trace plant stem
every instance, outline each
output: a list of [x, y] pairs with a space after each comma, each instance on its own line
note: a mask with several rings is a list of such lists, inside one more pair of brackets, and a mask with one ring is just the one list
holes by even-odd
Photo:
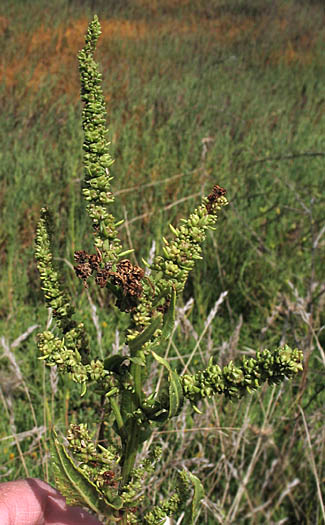
[[[131, 375], [133, 376], [134, 382], [135, 393], [137, 401], [138, 407], [142, 405], [143, 392], [142, 391], [142, 366], [137, 364], [132, 364], [131, 367]], [[137, 352], [136, 356], [139, 357], [139, 352]]]
[[124, 425], [119, 406], [113, 396], [110, 400], [110, 402], [112, 409], [114, 413], [115, 418], [118, 428], [118, 429], [122, 431]]
[[136, 421], [133, 421], [128, 433], [126, 445], [122, 470], [122, 484], [124, 485], [128, 482], [132, 469], [133, 469], [139, 445], [139, 427]]
[[[127, 483], [131, 472], [134, 466], [135, 461], [139, 446], [139, 426], [136, 420], [134, 418], [127, 433], [123, 465], [122, 470], [122, 482], [124, 486]], [[133, 409], [135, 410], [141, 406], [143, 397], [142, 386], [142, 366], [132, 362], [130, 370], [134, 380], [135, 396], [133, 396]], [[136, 357], [140, 357], [139, 352], [137, 352]]]

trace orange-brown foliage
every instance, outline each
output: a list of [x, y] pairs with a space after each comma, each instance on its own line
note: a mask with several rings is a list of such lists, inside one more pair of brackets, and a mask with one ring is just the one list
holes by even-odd
[[[9, 88], [13, 88], [27, 76], [26, 87], [28, 91], [37, 91], [47, 79], [59, 78], [59, 84], [56, 89], [57, 94], [69, 94], [73, 99], [78, 98], [80, 86], [76, 58], [76, 54], [82, 47], [84, 43], [84, 35], [86, 31], [88, 22], [86, 18], [71, 21], [67, 28], [59, 27], [55, 29], [42, 25], [30, 36], [20, 35], [19, 47], [24, 50], [24, 60], [17, 58], [12, 59], [9, 64], [3, 64], [0, 68], [0, 79]], [[142, 38], [148, 31], [146, 24], [140, 21], [134, 22], [112, 19], [101, 21], [102, 31], [101, 41], [117, 38], [136, 39]], [[38, 61], [35, 66], [35, 56]], [[1, 18], [0, 20], [0, 31], [1, 29]]]
[[[162, 4], [160, 0], [135, 0], [135, 2], [139, 7], [144, 8], [154, 13], [158, 10], [158, 8], [162, 6]], [[190, 4], [190, 0], [164, 0], [163, 6], [166, 10], [168, 9], [169, 11], [177, 8], [187, 6]]]
[[[190, 35], [196, 33], [203, 33], [224, 47], [249, 39], [255, 41], [264, 38], [264, 34], [270, 31], [279, 36], [279, 42], [275, 41], [273, 48], [268, 50], [264, 63], [271, 64], [282, 62], [288, 65], [295, 63], [307, 64], [312, 61], [316, 39], [315, 35], [295, 25], [292, 14], [283, 8], [273, 17], [263, 15], [256, 19], [247, 15], [226, 13], [213, 19], [191, 15], [181, 18], [173, 18], [170, 14], [163, 18], [153, 16], [151, 21], [139, 20], [134, 21], [118, 19], [101, 20], [102, 32], [99, 47], [114, 39], [135, 40], [146, 38], [153, 40], [162, 35]], [[26, 93], [30, 94], [38, 91], [44, 83], [51, 82], [56, 85], [52, 96], [67, 94], [73, 100], [79, 100], [79, 78], [76, 60], [76, 54], [83, 44], [88, 21], [85, 17], [67, 22], [54, 29], [43, 24], [31, 36], [21, 33], [17, 37], [19, 49], [24, 50], [21, 57], [4, 60], [0, 66], [0, 79], [10, 91], [18, 85], [24, 85]], [[178, 6], [188, 4], [190, 0], [165, 0], [169, 13]], [[152, 0], [137, 0], [138, 4], [154, 12], [158, 5]], [[0, 34], [5, 31], [10, 24], [9, 20], [3, 17], [0, 20]], [[118, 67], [124, 68], [121, 62]]]
[[7, 30], [9, 23], [8, 19], [4, 17], [0, 17], [0, 35], [1, 35]]

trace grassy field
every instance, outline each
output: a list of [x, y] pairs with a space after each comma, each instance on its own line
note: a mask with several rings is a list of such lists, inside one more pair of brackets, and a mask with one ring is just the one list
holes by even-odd
[[[159, 252], [161, 235], [168, 235], [168, 226], [190, 212], [215, 183], [226, 188], [230, 203], [205, 246], [205, 257], [190, 277], [178, 315], [178, 326], [170, 343], [170, 361], [181, 367], [195, 349], [191, 370], [206, 363], [212, 354], [219, 364], [286, 342], [305, 351], [305, 370], [300, 378], [229, 405], [221, 398], [203, 407], [202, 417], [188, 412], [153, 438], [164, 446], [164, 468], [150, 483], [154, 499], [172, 490], [176, 469], [185, 465], [202, 479], [207, 491], [198, 523], [289, 523], [321, 524], [324, 519], [325, 445], [324, 410], [325, 323], [324, 308], [325, 213], [324, 176], [325, 148], [325, 8], [322, 1], [284, 0], [162, 0], [84, 1], [2, 0], [0, 7], [0, 108], [0, 213], [0, 391], [2, 416], [0, 420], [0, 481], [36, 475], [51, 481], [48, 447], [47, 403], [62, 429], [78, 417], [91, 421], [97, 406], [80, 400], [71, 383], [45, 370], [37, 355], [36, 333], [49, 323], [33, 255], [34, 230], [43, 204], [54, 211], [56, 264], [62, 270], [67, 287], [94, 337], [93, 351], [106, 352], [123, 344], [124, 317], [119, 320], [107, 297], [90, 288], [88, 296], [73, 274], [73, 251], [91, 247], [90, 229], [81, 195], [82, 159], [81, 111], [76, 53], [80, 50], [88, 21], [97, 12], [103, 29], [96, 56], [102, 68], [110, 131], [115, 216], [126, 220], [120, 231], [124, 246], [136, 249], [133, 262], [148, 257], [154, 239]], [[223, 291], [229, 292], [215, 313], [214, 306]]]

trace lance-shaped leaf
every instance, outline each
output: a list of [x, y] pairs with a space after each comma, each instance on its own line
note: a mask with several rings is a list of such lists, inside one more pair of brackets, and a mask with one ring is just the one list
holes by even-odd
[[99, 489], [93, 482], [86, 478], [84, 473], [81, 468], [75, 465], [72, 459], [68, 454], [65, 447], [60, 442], [54, 429], [51, 441], [51, 454], [53, 461], [54, 473], [56, 485], [58, 489], [65, 497], [68, 505], [87, 507], [97, 513], [106, 513], [121, 509], [123, 505], [123, 501], [121, 497], [117, 495], [112, 495], [112, 501], [108, 502]]
[[152, 338], [156, 330], [160, 327], [162, 320], [162, 315], [160, 312], [145, 329], [145, 330], [133, 339], [129, 340], [128, 344], [132, 353], [142, 348], [142, 346]]
[[189, 472], [188, 471], [187, 475], [192, 484], [194, 489], [193, 496], [191, 504], [190, 525], [194, 524], [194, 521], [198, 513], [200, 503], [204, 496], [204, 489], [202, 484], [198, 478], [194, 475]]
[[168, 370], [169, 376], [169, 418], [176, 416], [180, 411], [182, 407], [183, 403], [183, 389], [177, 373], [173, 371], [170, 365], [167, 360], [162, 357], [158, 355], [152, 350], [152, 354], [154, 358]]

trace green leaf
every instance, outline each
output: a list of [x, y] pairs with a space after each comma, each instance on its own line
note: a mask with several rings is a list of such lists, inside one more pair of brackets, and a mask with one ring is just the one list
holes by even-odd
[[122, 356], [118, 354], [113, 354], [115, 355], [110, 356], [104, 360], [104, 369], [107, 370], [117, 373], [119, 372], [119, 369], [121, 365], [127, 358], [126, 356]]
[[131, 362], [139, 366], [143, 366], [143, 368], [146, 364], [145, 357], [144, 355], [140, 355], [133, 357], [129, 358], [130, 362]]
[[190, 525], [194, 524], [194, 521], [198, 513], [200, 503], [204, 496], [204, 489], [202, 484], [200, 480], [194, 475], [187, 471], [187, 475], [192, 484], [194, 488], [194, 490], [191, 507], [191, 514], [190, 516], [191, 520]]
[[65, 447], [60, 442], [55, 431], [53, 430], [51, 440], [51, 454], [53, 461], [54, 474], [56, 486], [66, 499], [68, 505], [87, 507], [97, 513], [110, 512], [121, 509], [123, 505], [123, 501], [121, 497], [117, 495], [112, 495], [111, 501], [103, 500], [103, 495], [92, 481], [86, 478], [85, 474], [80, 467], [76, 466], [72, 459], [68, 454]]
[[172, 369], [168, 361], [164, 358], [160, 356], [153, 351], [151, 352], [153, 356], [156, 360], [157, 361], [165, 367], [168, 371], [170, 374], [172, 371]]
[[146, 327], [146, 329], [133, 339], [128, 342], [131, 351], [134, 352], [141, 349], [144, 344], [151, 339], [156, 330], [160, 327], [162, 319], [162, 314], [160, 313], [155, 317], [154, 317], [150, 325]]
[[86, 506], [98, 514], [100, 510], [98, 505], [99, 501], [99, 495], [96, 486], [85, 478], [80, 468], [78, 468], [68, 454], [63, 444], [59, 442], [56, 432], [52, 430], [53, 435], [51, 441], [51, 453], [54, 469], [54, 475], [57, 488], [65, 497], [68, 505], [77, 506]]
[[178, 375], [171, 367], [167, 360], [152, 351], [152, 354], [154, 358], [168, 370], [169, 374], [169, 412], [168, 417], [170, 418], [175, 416], [179, 413], [181, 408], [182, 408], [184, 396], [183, 395], [183, 389]]
[[173, 417], [177, 415], [180, 411], [183, 405], [183, 401], [184, 399], [182, 386], [178, 374], [174, 371], [172, 371], [170, 376], [169, 393], [170, 406], [169, 407], [169, 417]]

